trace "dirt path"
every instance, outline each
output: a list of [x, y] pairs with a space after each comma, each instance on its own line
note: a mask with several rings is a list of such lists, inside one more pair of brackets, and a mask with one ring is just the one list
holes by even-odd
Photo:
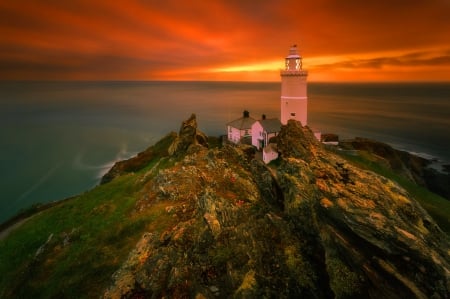
[[10, 226], [1, 231], [0, 232], [0, 241], [4, 239], [15, 229], [24, 223], [29, 219], [33, 216], [31, 216], [26, 218], [19, 220], [21, 221], [16, 222]]

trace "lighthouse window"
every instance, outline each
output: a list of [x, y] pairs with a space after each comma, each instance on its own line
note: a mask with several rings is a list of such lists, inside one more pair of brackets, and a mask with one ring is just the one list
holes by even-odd
[[296, 113], [291, 113], [290, 115], [293, 117], [295, 117]]

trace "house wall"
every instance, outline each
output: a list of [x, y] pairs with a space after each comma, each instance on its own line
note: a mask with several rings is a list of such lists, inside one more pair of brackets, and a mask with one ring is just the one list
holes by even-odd
[[229, 141], [237, 144], [238, 143], [239, 143], [241, 137], [241, 133], [239, 129], [229, 126], [227, 126], [228, 138]]
[[256, 147], [259, 150], [268, 145], [269, 143], [270, 138], [277, 136], [278, 132], [270, 133], [265, 132], [260, 122], [258, 121], [252, 125], [252, 145]]
[[256, 121], [252, 126], [251, 133], [252, 131], [252, 145], [256, 147], [259, 151], [260, 147], [260, 140], [264, 139], [262, 135], [263, 129], [259, 121]]
[[274, 151], [270, 150], [271, 151], [263, 151], [263, 160], [265, 164], [267, 164], [271, 161], [277, 158], [278, 158], [278, 153]]
[[242, 138], [248, 136], [252, 136], [252, 130], [250, 129], [244, 130], [240, 130], [236, 128], [229, 126], [227, 126], [228, 138], [229, 141], [234, 143], [236, 144], [240, 142]]

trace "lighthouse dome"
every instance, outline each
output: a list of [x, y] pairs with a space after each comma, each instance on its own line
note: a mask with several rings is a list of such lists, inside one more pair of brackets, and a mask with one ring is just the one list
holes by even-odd
[[297, 45], [293, 45], [293, 47], [292, 45], [289, 51], [289, 55], [285, 58], [300, 58], [300, 56], [298, 52]]

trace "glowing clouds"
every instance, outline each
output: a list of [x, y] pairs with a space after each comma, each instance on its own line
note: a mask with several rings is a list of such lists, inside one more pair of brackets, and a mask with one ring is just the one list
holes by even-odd
[[[315, 2], [288, 0], [258, 2], [257, 8], [252, 1], [178, 1], [174, 0], [126, 1], [40, 1], [0, 1], [0, 79], [165, 80], [241, 80], [278, 81], [286, 47], [293, 43], [299, 43], [300, 51], [304, 57], [304, 67], [310, 71], [310, 81], [325, 80], [450, 80], [448, 33], [450, 29], [448, 18], [450, 7], [449, 1], [422, 1], [387, 3], [381, 1], [366, 3], [354, 0], [342, 2], [319, 0]], [[369, 75], [376, 70], [376, 78]]]

